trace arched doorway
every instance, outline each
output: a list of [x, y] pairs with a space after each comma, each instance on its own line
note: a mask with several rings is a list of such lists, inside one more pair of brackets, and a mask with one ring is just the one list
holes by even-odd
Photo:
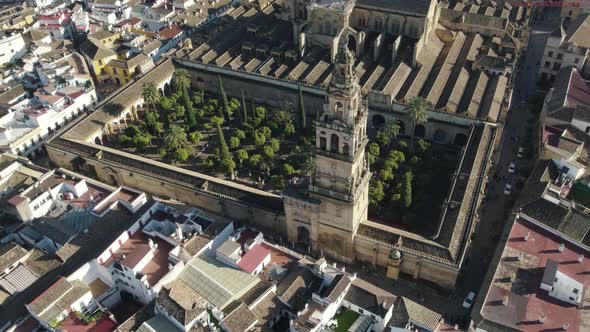
[[414, 136], [417, 137], [424, 138], [426, 133], [426, 128], [424, 126], [419, 124], [415, 128]]
[[464, 134], [460, 133], [455, 136], [454, 143], [456, 145], [460, 145], [462, 146], [466, 144], [467, 142], [467, 136]]
[[372, 117], [372, 126], [375, 128], [379, 128], [383, 127], [385, 123], [385, 118], [381, 115], [377, 114]]
[[446, 142], [447, 138], [447, 135], [445, 131], [439, 128], [440, 129], [436, 129], [433, 139], [437, 142], [442, 143]]
[[299, 244], [303, 244], [307, 246], [310, 244], [310, 235], [309, 231], [306, 227], [300, 226], [297, 230], [297, 241]]
[[98, 145], [101, 145], [102, 144], [101, 140], [99, 136], [98, 136], [94, 139], [94, 143]]

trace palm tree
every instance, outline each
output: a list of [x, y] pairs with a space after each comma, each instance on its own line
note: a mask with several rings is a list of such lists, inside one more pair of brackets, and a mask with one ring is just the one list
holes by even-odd
[[315, 161], [312, 156], [308, 156], [304, 161], [302, 165], [301, 166], [301, 170], [303, 175], [308, 176], [314, 171], [315, 167]]
[[383, 132], [386, 136], [387, 140], [387, 147], [389, 151], [390, 147], [392, 140], [396, 138], [399, 134], [400, 128], [399, 124], [394, 120], [396, 119], [391, 119], [393, 120], [388, 121], [383, 131]]
[[183, 128], [177, 125], [172, 125], [164, 137], [164, 145], [167, 151], [175, 151], [181, 148], [186, 148], [189, 144], [186, 133]]
[[428, 112], [432, 110], [433, 108], [432, 104], [427, 100], [421, 97], [415, 97], [410, 100], [408, 106], [409, 112], [409, 116], [412, 122], [412, 130], [410, 146], [410, 150], [413, 151], [413, 145], [416, 126], [420, 124], [425, 123], [428, 119]]
[[184, 89], [188, 89], [190, 85], [190, 76], [187, 70], [183, 69], [177, 69], [174, 73], [172, 79], [172, 83], [176, 91], [184, 91]]
[[[152, 133], [155, 131], [156, 125], [156, 110], [155, 105], [158, 100], [160, 96], [159, 92], [155, 86], [154, 82], [148, 82], [143, 84], [142, 91], [142, 96], [145, 103], [151, 107], [146, 108], [145, 115], [145, 119], [146, 125]], [[152, 114], [149, 108], [155, 113]]]
[[152, 82], [148, 82], [143, 84], [142, 91], [142, 95], [144, 102], [151, 106], [153, 111], [155, 111], [155, 104], [159, 99], [160, 95], [159, 92], [155, 86], [156, 85]]

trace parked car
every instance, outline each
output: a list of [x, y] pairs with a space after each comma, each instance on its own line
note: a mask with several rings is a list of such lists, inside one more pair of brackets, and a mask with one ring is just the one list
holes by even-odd
[[511, 184], [506, 184], [504, 190], [504, 194], [507, 195], [507, 196], [511, 194], [512, 187]]
[[469, 309], [473, 304], [475, 297], [476, 294], [473, 292], [469, 292], [465, 298], [462, 304], [463, 307], [467, 309]]
[[521, 146], [519, 146], [517, 154], [517, 157], [520, 158], [518, 159], [523, 158], [524, 154], [524, 148]]
[[515, 173], [516, 169], [515, 163], [511, 162], [512, 163], [509, 163], [508, 169], [508, 173], [512, 173], [511, 174]]

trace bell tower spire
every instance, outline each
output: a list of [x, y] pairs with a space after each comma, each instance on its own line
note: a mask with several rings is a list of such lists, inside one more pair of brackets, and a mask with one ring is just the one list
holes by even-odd
[[[354, 68], [355, 58], [347, 46], [347, 37], [341, 38], [331, 80], [327, 90], [326, 102], [315, 123], [316, 127], [315, 171], [309, 186], [310, 195], [320, 201], [319, 224], [320, 224], [319, 245], [325, 252], [342, 259], [353, 257], [352, 249], [353, 239], [360, 222], [367, 219], [368, 197], [368, 187], [370, 174], [365, 155], [365, 147], [368, 141], [366, 132], [368, 113], [366, 105], [362, 98], [361, 91]], [[322, 234], [324, 228], [339, 229], [340, 233], [331, 232]]]

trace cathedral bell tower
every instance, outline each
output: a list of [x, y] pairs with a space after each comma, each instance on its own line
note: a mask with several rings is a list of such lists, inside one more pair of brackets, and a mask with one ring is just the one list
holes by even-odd
[[368, 141], [366, 133], [368, 113], [366, 105], [362, 99], [360, 86], [354, 68], [355, 57], [347, 48], [347, 38], [341, 38], [338, 49], [323, 111], [319, 112], [315, 125], [316, 131], [315, 170], [309, 185], [310, 196], [320, 201], [317, 248], [327, 254], [345, 261], [353, 260], [353, 239], [358, 227], [359, 223], [367, 219], [368, 193], [370, 174], [365, 155], [365, 148]]

